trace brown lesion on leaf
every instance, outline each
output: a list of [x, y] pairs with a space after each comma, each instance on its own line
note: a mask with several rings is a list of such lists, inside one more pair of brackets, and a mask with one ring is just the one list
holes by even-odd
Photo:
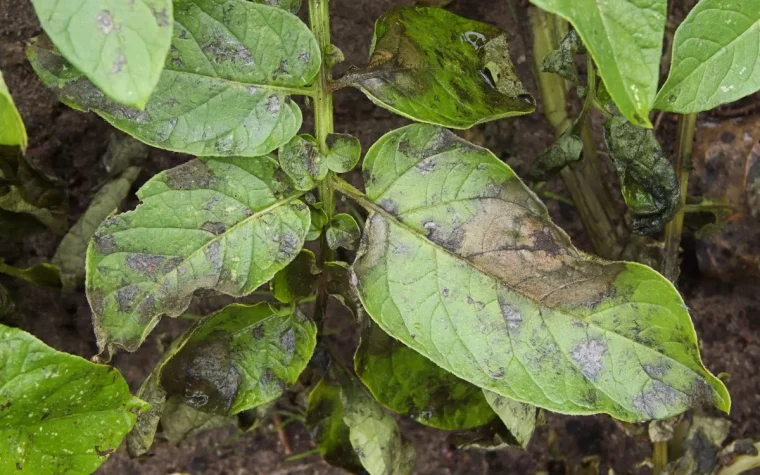
[[584, 376], [592, 380], [596, 380], [604, 369], [604, 359], [608, 352], [607, 346], [605, 342], [599, 339], [589, 339], [576, 344], [571, 352], [571, 358], [575, 364]]
[[222, 223], [217, 221], [206, 221], [201, 225], [201, 229], [215, 235], [219, 235], [223, 234], [226, 230], [226, 226]]
[[180, 166], [170, 169], [165, 172], [166, 180], [167, 185], [176, 190], [184, 190], [203, 189], [210, 188], [216, 185], [218, 179], [210, 168], [201, 160], [196, 159]]
[[94, 239], [95, 247], [98, 252], [104, 256], [112, 254], [118, 251], [115, 241], [115, 237], [112, 235], [105, 235], [103, 236], [96, 236]]

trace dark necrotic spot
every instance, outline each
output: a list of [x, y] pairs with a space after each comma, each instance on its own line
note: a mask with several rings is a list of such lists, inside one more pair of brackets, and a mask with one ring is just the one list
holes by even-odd
[[201, 225], [201, 229], [205, 231], [209, 232], [215, 235], [223, 234], [226, 230], [226, 226], [222, 223], [217, 221], [207, 221]]
[[263, 326], [264, 325], [257, 325], [253, 328], [252, 332], [253, 338], [256, 340], [262, 340], [265, 336], [265, 330]]
[[387, 212], [391, 214], [396, 215], [398, 212], [398, 206], [396, 202], [390, 199], [383, 199], [380, 204], [381, 207]]
[[180, 190], [199, 189], [205, 189], [210, 187], [216, 182], [216, 178], [210, 168], [200, 160], [193, 160], [185, 164], [166, 171], [167, 184], [172, 188]]
[[107, 235], [103, 236], [96, 237], [95, 242], [95, 246], [98, 252], [103, 255], [108, 255], [118, 251], [115, 244], [115, 239], [113, 235]]
[[139, 292], [138, 287], [134, 286], [127, 286], [119, 289], [115, 294], [116, 300], [118, 305], [119, 311], [123, 313], [130, 312], [134, 307], [135, 300]]

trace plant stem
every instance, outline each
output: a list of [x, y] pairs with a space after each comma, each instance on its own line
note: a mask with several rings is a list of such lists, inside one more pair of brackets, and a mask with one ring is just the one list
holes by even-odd
[[[322, 154], [327, 154], [327, 137], [334, 131], [333, 98], [330, 83], [332, 79], [331, 65], [328, 59], [328, 53], [331, 47], [329, 9], [329, 0], [309, 0], [309, 17], [310, 27], [318, 43], [322, 57], [322, 63], [315, 87], [314, 97], [315, 133]], [[326, 270], [321, 274], [318, 286], [314, 318], [320, 331], [326, 314], [329, 295], [326, 287], [330, 279]], [[327, 178], [320, 183], [318, 187], [319, 196], [329, 223], [335, 212], [335, 196], [332, 184], [332, 171]], [[320, 246], [319, 265], [324, 269], [324, 263], [333, 260], [334, 254], [327, 244], [324, 232], [320, 239]]]
[[667, 442], [654, 442], [653, 465], [653, 475], [659, 475], [662, 471], [667, 465], [668, 461], [668, 447]]
[[665, 243], [662, 270], [663, 275], [675, 284], [680, 272], [679, 261], [679, 252], [682, 236], [686, 201], [688, 190], [688, 180], [691, 167], [691, 162], [697, 115], [692, 113], [680, 116], [677, 138], [678, 147], [676, 161], [676, 173], [679, 177], [681, 206], [672, 220], [665, 227]]

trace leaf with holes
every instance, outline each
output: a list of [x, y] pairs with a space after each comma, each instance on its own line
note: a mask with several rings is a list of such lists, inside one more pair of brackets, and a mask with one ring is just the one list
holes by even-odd
[[632, 1], [628, 0], [607, 0], [603, 2], [595, 0], [531, 0], [534, 4], [545, 10], [563, 17], [572, 23], [598, 67], [599, 72], [616, 104], [624, 116], [634, 124], [650, 127], [649, 114], [654, 104], [658, 86], [660, 62], [666, 21], [667, 0]]
[[22, 119], [16, 107], [5, 82], [1, 70], [0, 72], [0, 123], [4, 125], [0, 129], [0, 145], [17, 146], [24, 150], [26, 149], [28, 140], [26, 130]]
[[310, 214], [306, 205], [298, 200], [301, 193], [293, 191], [287, 181], [281, 181], [276, 163], [268, 157], [198, 159], [153, 176], [136, 194], [143, 203], [133, 211], [109, 217], [98, 229], [88, 248], [86, 285], [88, 298], [93, 309], [95, 330], [100, 351], [112, 351], [116, 346], [134, 352], [164, 314], [174, 317], [184, 313], [196, 289], [211, 289], [233, 296], [246, 296], [271, 278], [300, 253], [310, 222]]
[[760, 51], [760, 0], [700, 0], [677, 30], [674, 38], [673, 55], [669, 77], [657, 96], [655, 108], [685, 114], [710, 110], [722, 104], [734, 101], [760, 90], [760, 62], [758, 58]]
[[308, 94], [306, 87], [314, 79], [320, 67], [321, 56], [313, 35], [298, 18], [282, 10], [241, 0], [175, 0], [174, 5], [174, 34], [163, 72], [155, 92], [142, 111], [112, 102], [60, 56], [38, 42], [28, 49], [28, 58], [45, 85], [54, 89], [63, 102], [77, 109], [94, 111], [113, 125], [149, 145], [199, 156], [256, 156], [265, 154], [288, 142], [299, 130], [302, 120], [301, 111], [289, 96], [293, 94]]
[[123, 438], [135, 422], [136, 414], [147, 409], [147, 404], [130, 394], [128, 385], [116, 369], [92, 363], [79, 357], [56, 351], [26, 332], [0, 325], [0, 438], [3, 442], [3, 448], [0, 452], [0, 473], [13, 474], [92, 473], [119, 447]]
[[377, 105], [414, 120], [460, 129], [469, 128], [476, 124], [507, 117], [532, 113], [535, 109], [535, 100], [525, 90], [516, 73], [510, 59], [506, 33], [493, 26], [463, 18], [441, 9], [418, 7], [396, 6], [377, 20], [369, 67], [346, 74], [340, 81], [360, 89]]
[[608, 262], [583, 254], [573, 247], [567, 235], [552, 223], [544, 206], [506, 165], [488, 151], [475, 146], [436, 126], [414, 125], [385, 134], [368, 152], [364, 162], [368, 200], [340, 181], [339, 188], [359, 200], [371, 210], [353, 269], [360, 297], [368, 314], [390, 335], [462, 379], [512, 399], [566, 414], [607, 413], [621, 420], [632, 421], [671, 417], [705, 401], [727, 412], [731, 403], [725, 385], [702, 366], [693, 325], [681, 297], [670, 282], [648, 267], [633, 263]]

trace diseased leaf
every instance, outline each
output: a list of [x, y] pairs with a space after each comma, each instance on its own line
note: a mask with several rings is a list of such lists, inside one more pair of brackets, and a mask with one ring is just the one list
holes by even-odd
[[680, 188], [675, 171], [668, 157], [662, 150], [652, 130], [636, 126], [621, 116], [617, 115], [604, 122], [604, 136], [611, 158], [622, 184], [622, 194], [633, 218], [633, 232], [643, 235], [658, 233], [672, 218], [680, 207]]
[[686, 114], [710, 110], [722, 104], [734, 101], [760, 90], [760, 63], [757, 59], [760, 42], [760, 0], [700, 0], [677, 30], [674, 38], [673, 55], [669, 77], [657, 95], [655, 105], [658, 109]]
[[[464, 380], [516, 400], [566, 414], [607, 413], [626, 422], [670, 417], [703, 402], [727, 411], [731, 403], [725, 386], [704, 368], [700, 360], [695, 332], [684, 303], [672, 284], [650, 268], [635, 263], [608, 262], [582, 254], [573, 247], [567, 235], [551, 222], [545, 207], [498, 157], [436, 126], [412, 125], [386, 134], [367, 153], [364, 163], [368, 201], [362, 203], [373, 211], [367, 221], [362, 244], [352, 268], [364, 309], [387, 333]], [[352, 189], [337, 181], [340, 190], [358, 196]]]
[[0, 474], [31, 474], [92, 473], [115, 451], [134, 423], [137, 413], [148, 408], [146, 403], [132, 396], [125, 381], [116, 369], [92, 363], [79, 357], [56, 351], [26, 332], [0, 325], [0, 408], [0, 438], [3, 442], [3, 449], [0, 453]]
[[321, 236], [323, 229], [328, 224], [328, 219], [327, 215], [321, 207], [310, 207], [310, 211], [311, 221], [309, 229], [305, 239], [307, 241], [313, 241], [317, 239]]
[[583, 141], [575, 132], [574, 127], [570, 127], [554, 142], [550, 148], [536, 158], [531, 167], [530, 174], [534, 179], [539, 179], [553, 172], [560, 170], [571, 163], [580, 159], [583, 149]]
[[542, 72], [557, 74], [572, 82], [578, 82], [579, 80], [576, 69], [575, 62], [575, 55], [584, 53], [585, 49], [579, 35], [576, 30], [571, 30], [560, 43], [558, 48], [544, 58], [541, 67]]
[[303, 249], [293, 261], [275, 275], [270, 283], [273, 296], [279, 301], [283, 303], [291, 303], [315, 294], [317, 283], [319, 276], [319, 270], [316, 264], [316, 258], [313, 252], [307, 249]]
[[499, 417], [509, 432], [516, 440], [522, 448], [526, 448], [531, 438], [536, 426], [536, 407], [511, 399], [488, 390], [483, 390], [486, 400]]
[[175, 317], [183, 313], [197, 288], [211, 289], [233, 296], [247, 295], [287, 265], [301, 250], [310, 222], [309, 211], [287, 184], [276, 178], [277, 166], [268, 156], [244, 159], [197, 159], [154, 176], [137, 193], [142, 203], [133, 211], [110, 217], [100, 226], [88, 248], [86, 286], [99, 347], [103, 351], [111, 352], [116, 346], [134, 352], [163, 314]]
[[449, 443], [460, 449], [470, 450], [474, 449], [478, 450], [495, 451], [502, 450], [511, 447], [522, 447], [517, 440], [509, 431], [501, 420], [497, 419], [489, 424], [469, 430], [452, 432], [447, 438]]
[[699, 416], [694, 416], [683, 444], [683, 456], [669, 463], [663, 471], [663, 475], [697, 475], [713, 473], [718, 466], [718, 455], [723, 443], [728, 436], [730, 428], [730, 421], [724, 419]]
[[141, 109], [145, 106], [159, 81], [172, 36], [172, 0], [146, 0], [127, 2], [115, 0], [94, 0], [83, 2], [62, 2], [55, 0], [31, 0], [43, 28], [58, 49], [74, 66], [85, 74], [99, 89], [116, 102]]
[[534, 4], [545, 10], [567, 19], [575, 28], [598, 67], [599, 72], [618, 108], [628, 120], [639, 126], [650, 127], [649, 114], [654, 104], [658, 86], [660, 62], [666, 18], [667, 0], [608, 0], [601, 2], [594, 0], [531, 0]]
[[212, 414], [230, 415], [269, 403], [280, 397], [286, 388], [294, 384], [312, 356], [316, 343], [316, 325], [297, 310], [279, 313], [266, 302], [253, 305], [233, 304], [208, 317], [190, 331], [182, 347], [160, 368], [160, 384], [169, 396], [180, 396], [189, 407]]
[[153, 443], [159, 421], [164, 410], [166, 399], [166, 392], [159, 386], [155, 371], [149, 375], [136, 394], [136, 396], [150, 405], [149, 409], [138, 415], [132, 430], [126, 435], [126, 443], [128, 452], [131, 457], [138, 457], [143, 455], [148, 452]]
[[1, 273], [25, 280], [34, 284], [45, 287], [58, 288], [62, 286], [61, 281], [60, 270], [55, 266], [50, 264], [44, 263], [39, 264], [23, 269], [11, 266], [5, 263], [4, 259], [0, 258], [0, 273]]
[[392, 338], [374, 323], [368, 322], [363, 331], [360, 345], [354, 357], [356, 373], [377, 401], [397, 413], [408, 416], [422, 424], [444, 430], [458, 430], [469, 429], [487, 424], [496, 418], [481, 389], [449, 373], [418, 353]]
[[466, 19], [441, 9], [420, 7], [396, 6], [377, 20], [368, 68], [347, 74], [341, 81], [363, 91], [374, 103], [391, 111], [417, 121], [438, 124], [449, 128], [466, 129], [476, 124], [501, 118], [532, 113], [535, 109], [535, 100], [525, 90], [512, 65], [505, 33], [494, 26]]
[[360, 160], [362, 148], [359, 139], [353, 136], [346, 134], [328, 134], [326, 141], [328, 152], [326, 158], [328, 168], [337, 173], [345, 173], [352, 170]]
[[26, 130], [22, 119], [16, 107], [5, 82], [1, 70], [0, 73], [0, 124], [3, 124], [0, 128], [0, 145], [13, 146], [18, 146], [22, 151], [26, 149], [28, 141]]
[[351, 282], [351, 273], [349, 264], [342, 262], [326, 262], [324, 266], [329, 278], [327, 287], [328, 293], [340, 301], [344, 306], [350, 310], [358, 322], [363, 325], [365, 317], [359, 296], [354, 285]]
[[282, 10], [241, 0], [174, 0], [174, 35], [163, 73], [154, 93], [143, 111], [115, 104], [100, 93], [85, 77], [56, 54], [38, 43], [28, 48], [28, 56], [36, 72], [47, 86], [55, 89], [63, 102], [78, 109], [94, 111], [119, 129], [150, 145], [161, 148], [201, 156], [257, 156], [265, 154], [288, 142], [298, 131], [302, 120], [301, 111], [288, 95], [308, 92], [303, 88], [315, 78], [321, 63], [321, 56], [315, 39], [306, 26], [296, 17]]
[[350, 250], [356, 249], [356, 244], [359, 240], [361, 236], [361, 230], [355, 220], [352, 216], [344, 213], [334, 215], [326, 232], [327, 245], [334, 250], [343, 247]]
[[280, 165], [285, 172], [293, 181], [297, 189], [304, 191], [308, 191], [314, 188], [318, 182], [324, 179], [329, 171], [327, 162], [324, 156], [319, 152], [318, 145], [315, 138], [307, 134], [293, 137], [288, 143], [280, 147], [278, 153], [278, 157]]
[[62, 281], [64, 289], [71, 291], [84, 282], [87, 247], [97, 228], [110, 214], [117, 210], [128, 194], [132, 185], [142, 169], [138, 167], [130, 167], [120, 176], [106, 183], [96, 194], [87, 210], [61, 241], [52, 260], [52, 264], [60, 268]]
[[189, 406], [183, 402], [183, 398], [175, 396], [167, 400], [161, 418], [161, 426], [163, 435], [170, 441], [174, 443], [180, 443], [189, 440], [206, 431], [235, 424], [235, 418], [206, 413]]
[[301, 0], [252, 0], [256, 3], [266, 5], [279, 8], [290, 12], [291, 13], [296, 14], [300, 10], [302, 2]]

